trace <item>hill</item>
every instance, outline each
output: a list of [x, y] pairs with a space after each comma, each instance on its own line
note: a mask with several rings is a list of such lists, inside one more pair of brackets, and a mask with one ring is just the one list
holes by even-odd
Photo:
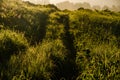
[[17, 0], [1, 0], [0, 5], [0, 80], [16, 80], [20, 79], [20, 80], [24, 79], [33, 80], [58, 80], [62, 79], [69, 80], [82, 80], [91, 79], [110, 80], [108, 79], [117, 80], [120, 78], [120, 68], [119, 70], [120, 62], [120, 12], [113, 12], [107, 9], [102, 11], [80, 8], [77, 10], [72, 11], [66, 10], [60, 10], [55, 6], [50, 4], [48, 5], [37, 5], [27, 2], [22, 2], [21, 0], [15, 1]]

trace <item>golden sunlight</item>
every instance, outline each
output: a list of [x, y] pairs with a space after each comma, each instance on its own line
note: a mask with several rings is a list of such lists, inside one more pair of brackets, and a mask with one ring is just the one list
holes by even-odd
[[81, 2], [82, 3], [86, 2], [92, 5], [92, 6], [95, 5], [104, 6], [105, 5], [110, 7], [114, 5], [120, 5], [120, 0], [22, 0], [25, 1], [29, 1], [36, 4], [42, 4], [40, 3], [44, 4], [42, 3], [47, 4], [49, 1], [49, 3], [54, 4], [62, 2], [67, 1], [75, 3]]

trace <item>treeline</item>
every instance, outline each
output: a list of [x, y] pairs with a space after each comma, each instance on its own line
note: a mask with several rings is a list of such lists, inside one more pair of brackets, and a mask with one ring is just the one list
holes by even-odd
[[[102, 7], [99, 5], [90, 5], [90, 4], [86, 2], [82, 3], [78, 2], [79, 3], [74, 3], [67, 1], [61, 2], [56, 4], [57, 7], [62, 10], [68, 9], [69, 10], [76, 10], [80, 8], [88, 9], [95, 10], [107, 10], [107, 9], [112, 11], [116, 11], [119, 12], [120, 11], [120, 7], [119, 9], [120, 5], [118, 5], [120, 2], [119, 0], [115, 0], [114, 2], [116, 2], [116, 5], [112, 5], [112, 7], [105, 5]], [[29, 2], [37, 4], [45, 5], [50, 4], [49, 0], [38, 0], [34, 1], [26, 1]], [[109, 1], [112, 2], [113, 2], [113, 0]], [[23, 1], [27, 2], [24, 0], [23, 0]], [[101, 0], [101, 2], [102, 2], [102, 1]]]
[[[107, 9], [113, 11], [120, 11], [120, 7], [119, 9], [120, 6], [118, 5], [113, 5], [112, 7], [106, 6], [106, 5], [102, 7], [99, 5], [95, 5], [91, 6], [90, 4], [86, 2], [82, 3], [74, 3], [67, 1], [63, 1], [65, 2], [57, 3], [56, 6], [62, 10], [66, 9], [71, 10], [77, 10], [78, 8], [82, 8], [94, 10], [106, 10]], [[118, 3], [119, 3], [119, 2], [118, 1]]]
[[20, 80], [24, 79], [33, 80], [59, 80], [63, 79], [68, 80], [82, 80], [86, 79], [95, 80], [110, 80], [108, 79], [117, 80], [120, 78], [120, 71], [119, 69], [120, 63], [120, 12], [113, 12], [109, 10], [99, 11], [100, 10], [93, 11], [89, 9], [80, 8], [74, 11], [64, 10], [59, 9], [55, 6], [50, 4], [48, 5], [36, 5], [28, 2], [24, 2], [15, 0], [5, 0], [0, 3], [0, 80], [16, 80], [20, 79]]

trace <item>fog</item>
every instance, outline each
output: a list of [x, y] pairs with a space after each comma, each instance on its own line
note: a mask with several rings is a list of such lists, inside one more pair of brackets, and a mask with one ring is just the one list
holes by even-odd
[[[91, 4], [92, 5], [102, 5], [100, 6], [107, 5], [107, 6], [110, 5], [108, 6], [115, 5], [120, 5], [120, 0], [48, 0], [51, 2], [49, 3], [55, 4], [60, 2], [69, 1], [75, 3], [80, 2], [84, 3], [82, 2], [87, 2]], [[42, 1], [46, 1], [44, 0], [22, 0], [25, 1], [29, 1], [34, 3], [38, 3]]]
[[[63, 9], [68, 9], [73, 10], [78, 8], [82, 6], [78, 6], [79, 5], [84, 5], [83, 8], [85, 6], [86, 8], [86, 5], [88, 9], [88, 7], [89, 5], [90, 9], [89, 7], [90, 10], [92, 7], [92, 10], [94, 6], [94, 9], [99, 9], [97, 8], [101, 9], [105, 9], [108, 8], [114, 11], [120, 11], [120, 0], [22, 0], [25, 1], [29, 1], [36, 4], [55, 4], [58, 8]], [[88, 4], [88, 6], [87, 6], [87, 4], [85, 3], [89, 3]], [[77, 3], [77, 7], [76, 6]]]
[[111, 7], [114, 5], [120, 5], [120, 0], [50, 0], [50, 3], [57, 4], [55, 3], [59, 3], [65, 1], [69, 1], [75, 3], [77, 3], [82, 2], [80, 3], [89, 2], [87, 3], [91, 4], [91, 6], [98, 5], [103, 7], [105, 5]]
[[[114, 5], [120, 5], [120, 0], [48, 0], [46, 1], [48, 1], [52, 4], [54, 4], [62, 2], [67, 1], [75, 3], [81, 2], [82, 3], [87, 2], [92, 5], [96, 5], [103, 6], [105, 5], [110, 7]], [[24, 0], [22, 1], [29, 1], [33, 3], [37, 3], [35, 4], [39, 3], [38, 4], [45, 1], [47, 0]]]

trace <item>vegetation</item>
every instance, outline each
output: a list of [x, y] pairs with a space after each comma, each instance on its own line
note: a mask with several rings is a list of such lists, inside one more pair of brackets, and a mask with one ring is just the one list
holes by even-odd
[[[96, 4], [92, 5], [89, 3], [88, 2], [90, 1], [86, 2], [88, 1], [82, 2], [80, 2], [74, 3], [70, 1], [66, 1], [68, 0], [61, 2], [56, 4], [56, 6], [62, 10], [66, 9], [71, 10], [76, 10], [80, 8], [81, 7], [86, 9], [99, 10], [104, 10], [108, 9], [114, 11], [118, 11], [116, 12], [120, 11], [119, 7], [120, 7], [119, 3], [120, 5], [120, 1], [118, 0], [114, 0], [116, 1], [112, 0], [109, 2], [113, 3], [115, 2], [117, 3], [113, 5], [111, 4], [110, 3], [111, 7], [107, 5], [106, 5], [101, 4], [101, 6], [99, 5]], [[104, 1], [100, 1], [103, 2], [107, 4], [107, 2], [103, 0]], [[94, 1], [97, 2], [97, 1], [98, 0]], [[102, 8], [102, 5], [104, 5], [103, 6]], [[91, 2], [92, 2], [92, 1], [91, 0]], [[94, 2], [93, 1], [93, 3], [94, 3]], [[98, 1], [98, 3], [99, 3], [99, 2]]]
[[50, 4], [48, 5], [37, 5], [27, 2], [18, 1], [14, 0], [1, 0], [0, 5], [0, 80], [116, 80], [120, 79], [120, 22], [120, 12], [113, 12], [107, 9], [102, 11], [80, 8], [74, 11], [64, 10], [60, 10], [55, 6]]

